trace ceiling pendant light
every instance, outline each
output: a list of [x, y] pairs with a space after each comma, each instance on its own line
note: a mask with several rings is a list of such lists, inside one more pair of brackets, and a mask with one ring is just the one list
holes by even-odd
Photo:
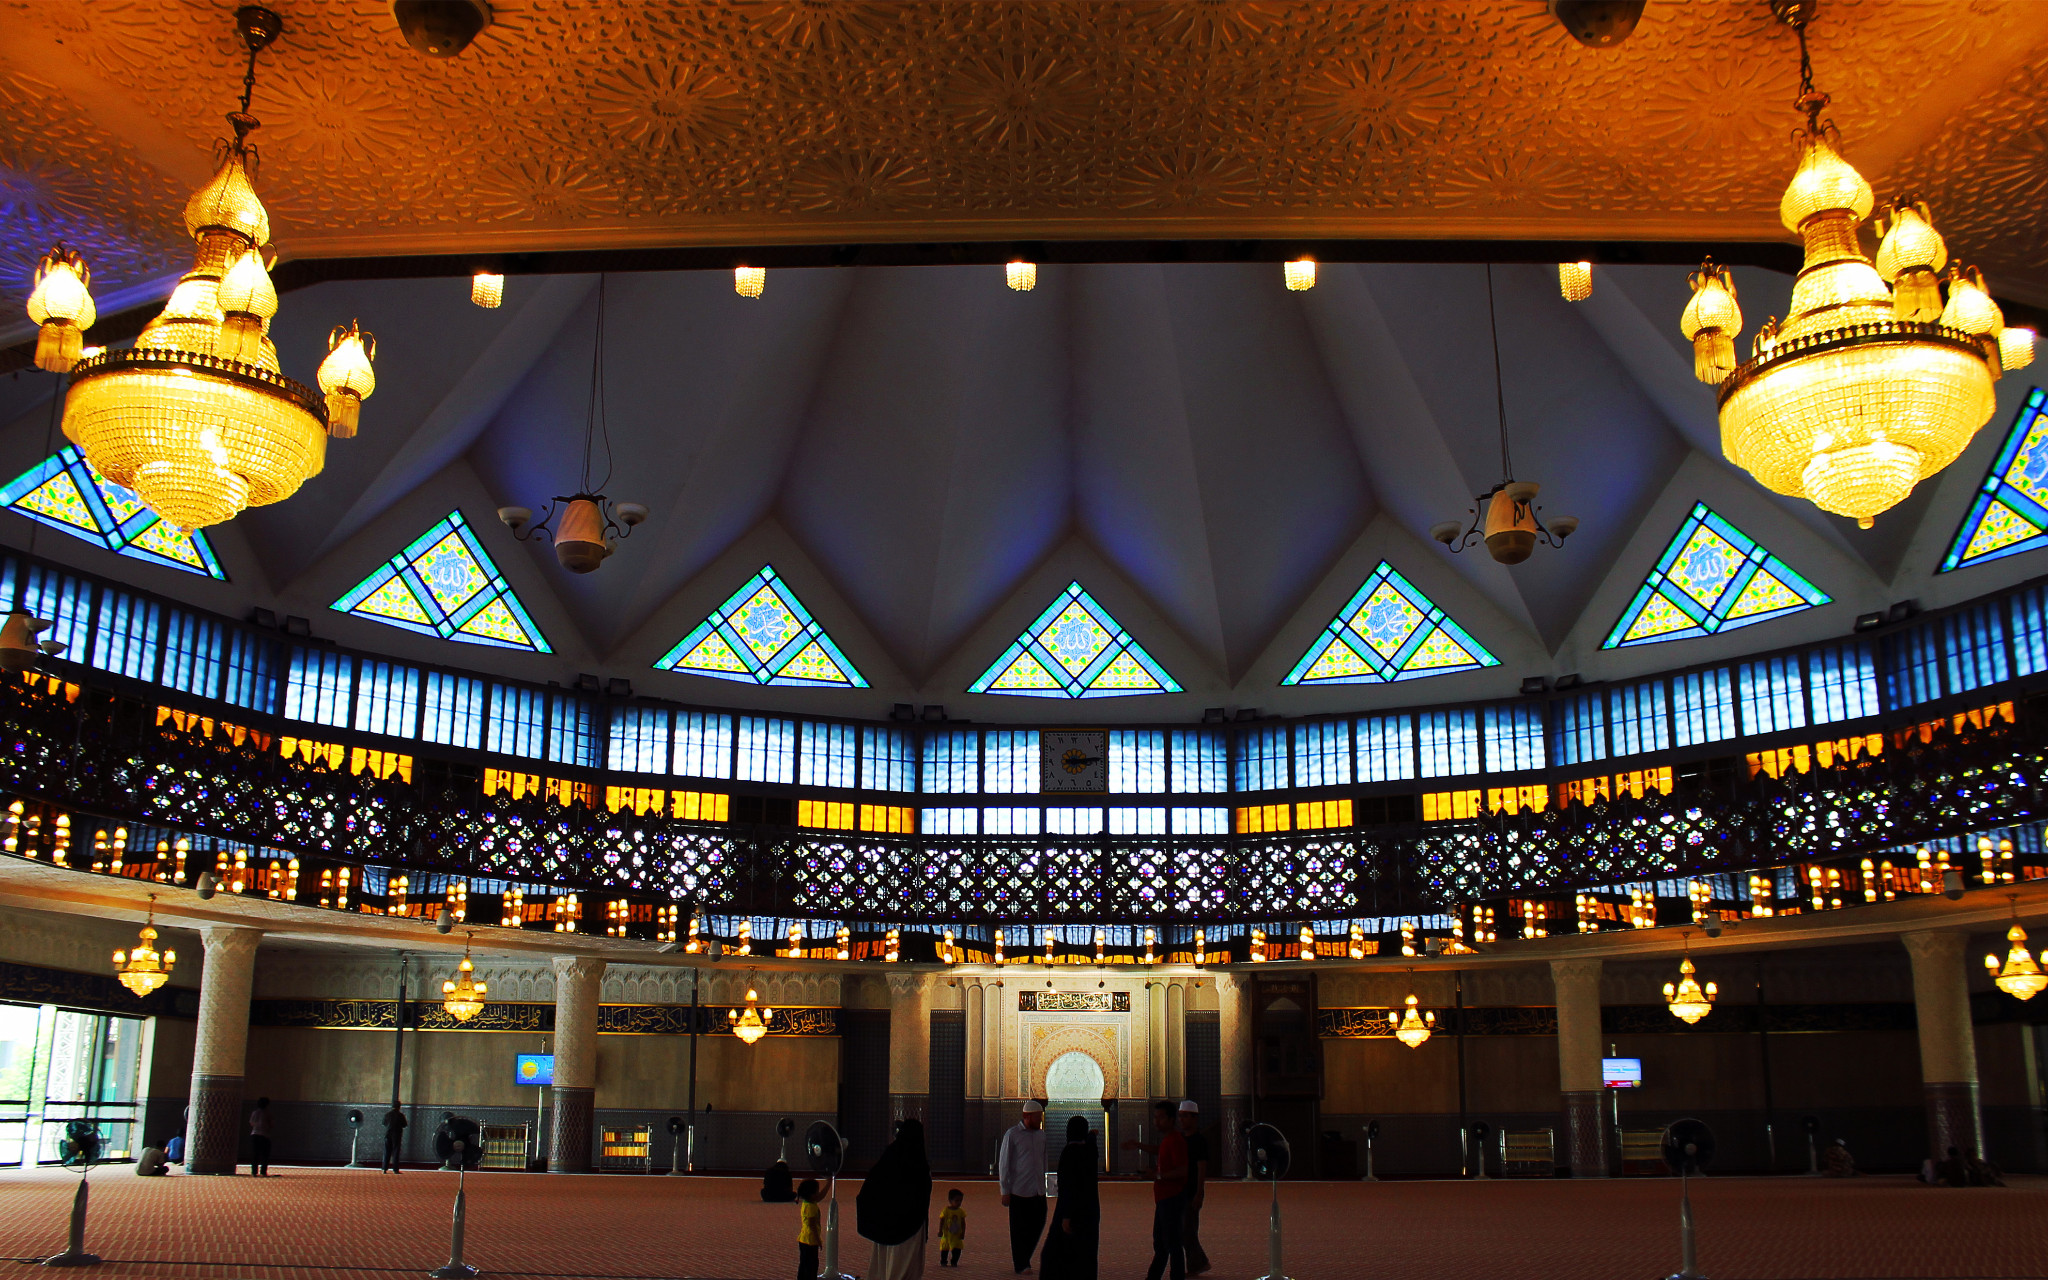
[[[488, 984], [473, 977], [474, 967], [470, 955], [470, 942], [466, 941], [464, 954], [454, 978], [443, 981], [444, 998], [442, 1003], [444, 1011], [458, 1023], [467, 1022], [484, 1010]], [[468, 938], [473, 942], [473, 933]]]
[[1565, 300], [1573, 302], [1584, 301], [1590, 297], [1592, 290], [1592, 263], [1583, 261], [1558, 264], [1560, 292]]
[[1411, 993], [1406, 998], [1406, 1009], [1400, 1012], [1390, 1011], [1387, 1016], [1395, 1038], [1411, 1049], [1418, 1048], [1432, 1037], [1434, 1025], [1434, 1013], [1419, 1011], [1417, 997]]
[[1709, 1013], [1718, 994], [1716, 984], [1709, 982], [1703, 986], [1697, 981], [1695, 967], [1689, 956], [1689, 931], [1684, 935], [1687, 940], [1687, 950], [1682, 959], [1678, 983], [1666, 983], [1663, 990], [1667, 1005], [1672, 1014], [1688, 1024], [1695, 1024]]
[[1289, 291], [1304, 291], [1314, 288], [1317, 278], [1317, 264], [1315, 259], [1304, 257], [1284, 263], [1283, 274], [1285, 286]]
[[1874, 264], [1857, 244], [1857, 229], [1875, 208], [1871, 187], [1839, 154], [1839, 132], [1820, 116], [1831, 100], [1814, 86], [1805, 30], [1814, 0], [1770, 0], [1774, 15], [1795, 30], [1800, 48], [1801, 93], [1795, 105], [1805, 114], [1800, 163], [1780, 203], [1781, 222], [1802, 237], [1806, 253], [1785, 321], [1766, 320], [1748, 361], [1735, 365], [1733, 340], [1742, 323], [1727, 273], [1708, 262], [1692, 279], [1694, 293], [1681, 318], [1681, 331], [1694, 343], [1699, 380], [1716, 385], [1724, 455], [1774, 492], [1806, 498], [1824, 510], [1855, 519], [1862, 528], [1956, 458], [1994, 410], [1993, 384], [2001, 371], [2003, 318], [1974, 269], [1950, 268], [1947, 306], [1939, 284], [1948, 254], [1926, 205], [1907, 195], [1892, 202]]
[[1432, 527], [1430, 536], [1457, 554], [1482, 539], [1490, 556], [1499, 563], [1513, 565], [1526, 560], [1538, 543], [1559, 548], [1580, 523], [1576, 517], [1560, 516], [1545, 526], [1534, 502], [1540, 486], [1536, 483], [1514, 480], [1506, 421], [1494, 300], [1492, 266], [1486, 265], [1490, 332], [1492, 341], [1503, 480], [1488, 492], [1477, 496], [1469, 528], [1460, 520], [1442, 521]]
[[146, 997], [167, 982], [171, 970], [175, 963], [175, 951], [158, 952], [153, 944], [159, 935], [153, 926], [153, 905], [156, 895], [150, 895], [145, 926], [140, 930], [137, 943], [128, 951], [115, 951], [112, 958], [117, 980], [137, 997]]
[[2011, 945], [2002, 967], [1996, 954], [1985, 955], [1985, 965], [1998, 989], [2021, 1000], [2028, 1000], [2048, 987], [2048, 974], [2044, 974], [2039, 964], [2026, 945], [2027, 935], [2017, 919], [2016, 894], [2008, 894], [2008, 898], [2013, 904], [2013, 922], [2006, 935]]
[[[580, 491], [570, 496], [557, 495], [536, 524], [529, 507], [499, 507], [497, 515], [519, 541], [545, 536], [553, 543], [559, 564], [578, 574], [593, 572], [612, 554], [617, 541], [629, 536], [632, 529], [647, 519], [649, 511], [642, 503], [613, 502], [601, 490], [610, 479], [612, 462], [608, 426], [604, 426], [603, 365], [605, 294], [605, 277], [600, 276], [591, 380], [584, 437]], [[604, 477], [593, 486], [591, 476], [594, 442], [603, 426], [606, 460]]]
[[324, 466], [327, 437], [355, 434], [357, 405], [375, 389], [370, 366], [375, 341], [353, 325], [335, 331], [318, 379], [326, 397], [281, 374], [278, 355], [268, 335], [278, 299], [268, 277], [270, 222], [251, 182], [259, 153], [248, 139], [259, 123], [249, 112], [256, 58], [283, 31], [280, 17], [268, 9], [248, 5], [236, 11], [237, 31], [248, 53], [240, 108], [228, 116], [235, 139], [221, 143], [217, 173], [185, 207], [185, 225], [199, 246], [192, 269], [179, 281], [162, 313], [142, 330], [132, 347], [84, 355], [81, 335], [94, 318], [83, 259], [60, 246], [45, 258], [28, 312], [42, 326], [36, 360], [42, 368], [71, 374], [62, 428], [98, 474], [132, 491], [173, 526], [187, 530], [224, 522], [245, 509], [287, 499]]
[[735, 268], [734, 289], [738, 296], [751, 299], [758, 299], [763, 295], [765, 288], [765, 268], [754, 266], [739, 266]]
[[1006, 264], [1005, 273], [1007, 286], [1014, 291], [1032, 291], [1037, 283], [1037, 267], [1035, 263], [1019, 260], [1014, 260]]
[[758, 993], [751, 985], [746, 989], [744, 1010], [728, 1010], [729, 1023], [733, 1034], [745, 1044], [750, 1046], [756, 1043], [766, 1034], [768, 1025], [774, 1015], [771, 1008], [757, 1008]]
[[478, 307], [488, 309], [500, 308], [503, 300], [505, 277], [500, 273], [477, 271], [472, 278], [471, 301]]

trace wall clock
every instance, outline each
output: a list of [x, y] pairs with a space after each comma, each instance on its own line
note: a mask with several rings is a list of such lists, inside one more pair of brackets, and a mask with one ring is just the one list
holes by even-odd
[[1104, 794], [1108, 792], [1107, 746], [1108, 732], [1104, 730], [1040, 730], [1041, 793]]

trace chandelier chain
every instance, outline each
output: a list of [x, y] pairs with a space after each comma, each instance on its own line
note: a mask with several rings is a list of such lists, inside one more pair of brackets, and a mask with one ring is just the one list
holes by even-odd
[[1489, 329], [1492, 341], [1492, 353], [1496, 388], [1497, 416], [1504, 481], [1512, 481], [1513, 477], [1508, 433], [1505, 417], [1504, 396], [1495, 305], [1492, 263], [1486, 263], [1487, 290], [1489, 313]]
[[[587, 409], [580, 492], [587, 494], [601, 491], [610, 481], [613, 462], [604, 395], [604, 357], [606, 275], [600, 274], [599, 293], [595, 326], [590, 390]], [[605, 474], [594, 490], [591, 484], [592, 456], [595, 436], [601, 431], [604, 439]]]

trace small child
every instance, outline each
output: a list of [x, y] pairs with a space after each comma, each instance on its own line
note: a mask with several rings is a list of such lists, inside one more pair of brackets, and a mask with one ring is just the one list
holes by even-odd
[[800, 1207], [800, 1225], [798, 1243], [799, 1257], [796, 1280], [817, 1280], [819, 1265], [819, 1251], [823, 1235], [821, 1199], [823, 1190], [817, 1179], [807, 1178], [796, 1189], [796, 1198]]
[[957, 1188], [947, 1191], [947, 1206], [940, 1215], [939, 1224], [940, 1265], [957, 1267], [966, 1229], [966, 1217], [963, 1206], [963, 1192]]

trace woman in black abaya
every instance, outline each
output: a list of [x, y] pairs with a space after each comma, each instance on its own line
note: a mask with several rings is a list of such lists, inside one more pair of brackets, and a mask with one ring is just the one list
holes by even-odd
[[872, 1243], [868, 1280], [922, 1280], [932, 1182], [921, 1121], [908, 1118], [900, 1123], [895, 1137], [869, 1171], [856, 1198], [857, 1232]]
[[1067, 1142], [1058, 1160], [1058, 1194], [1041, 1259], [1041, 1280], [1096, 1280], [1097, 1272], [1100, 1214], [1098, 1183], [1098, 1157], [1087, 1120], [1076, 1115], [1068, 1121]]

